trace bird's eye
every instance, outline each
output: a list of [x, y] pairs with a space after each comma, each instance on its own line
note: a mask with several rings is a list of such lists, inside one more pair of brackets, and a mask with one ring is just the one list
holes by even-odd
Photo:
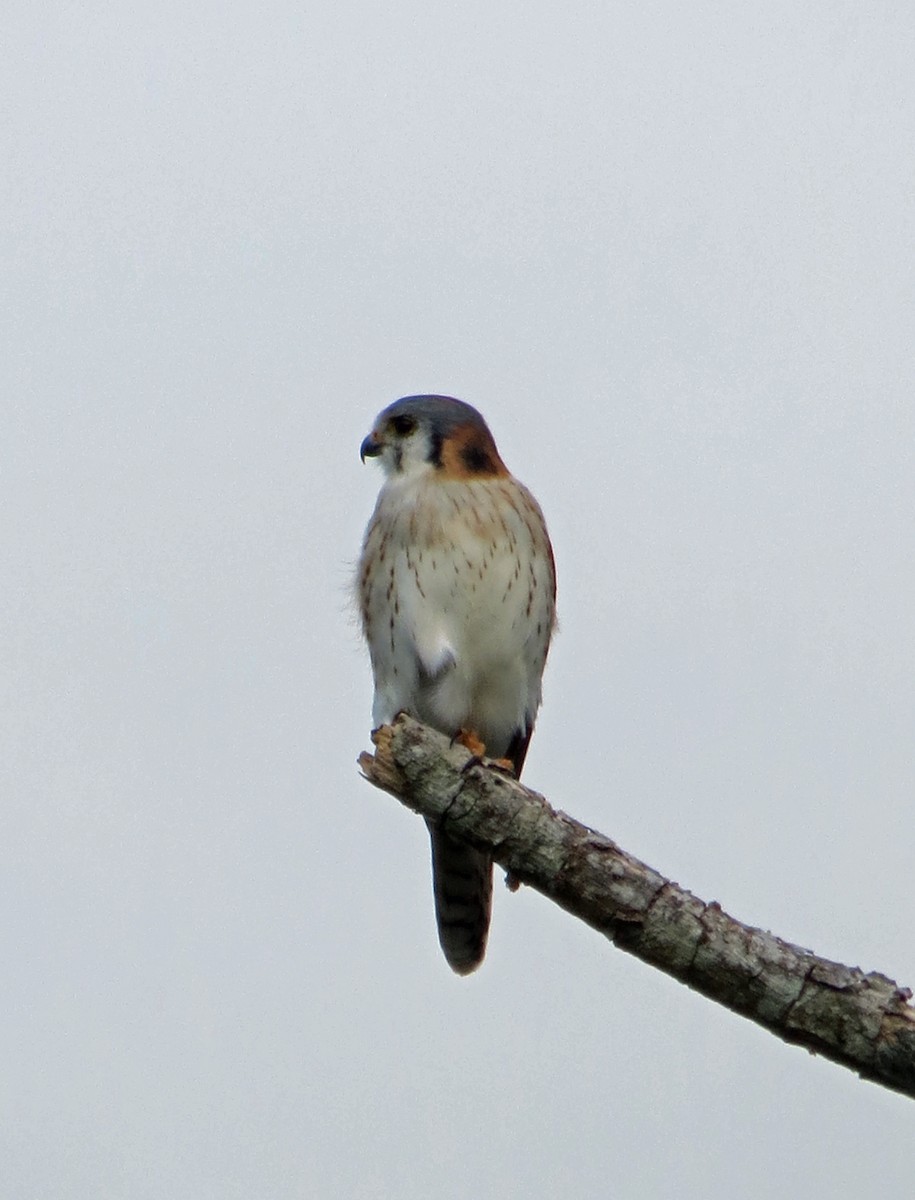
[[416, 421], [413, 417], [406, 415], [398, 415], [392, 419], [392, 425], [396, 434], [400, 436], [407, 436], [415, 430], [416, 426]]

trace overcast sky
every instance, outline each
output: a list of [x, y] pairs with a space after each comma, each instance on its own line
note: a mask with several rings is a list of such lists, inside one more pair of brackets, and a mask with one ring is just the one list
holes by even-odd
[[488, 418], [505, 461], [542, 501], [557, 555], [561, 623], [525, 775], [529, 784], [705, 899], [819, 953], [915, 985], [915, 605], [915, 8], [898, 3], [395, 3], [10, 4], [2, 14], [0, 464], [3, 557], [0, 793], [0, 1153], [4, 1195], [16, 1200], [583, 1197], [681, 1198], [909, 1195], [915, 1170], [912, 1103], [783, 1043], [622, 954], [530, 891], [497, 891], [489, 957], [474, 977], [453, 977], [437, 949], [423, 824], [359, 778], [355, 761], [370, 731], [371, 679], [350, 604], [350, 577], [381, 475], [357, 453], [377, 411], [400, 394], [439, 390], [473, 402]]

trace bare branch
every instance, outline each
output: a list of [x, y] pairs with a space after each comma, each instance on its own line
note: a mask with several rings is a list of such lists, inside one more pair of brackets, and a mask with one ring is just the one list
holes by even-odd
[[513, 881], [527, 883], [608, 937], [616, 945], [726, 1007], [757, 1022], [786, 1041], [803, 1046], [857, 1072], [860, 1076], [915, 1098], [915, 1008], [909, 1002], [912, 993], [882, 975], [835, 963], [733, 919], [714, 902], [706, 904], [619, 848], [614, 842], [551, 807], [547, 801], [492, 765], [473, 757], [465, 748], [403, 714], [374, 733], [375, 755], [364, 753], [358, 761], [368, 781], [397, 797], [414, 811], [439, 822], [444, 831], [491, 853]]

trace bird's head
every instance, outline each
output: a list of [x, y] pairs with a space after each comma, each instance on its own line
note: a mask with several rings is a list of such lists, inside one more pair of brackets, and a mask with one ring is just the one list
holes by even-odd
[[378, 457], [387, 477], [433, 473], [444, 479], [477, 479], [508, 475], [484, 419], [476, 409], [460, 400], [436, 395], [420, 395], [398, 399], [380, 413], [371, 432], [363, 441], [360, 450], [361, 458]]

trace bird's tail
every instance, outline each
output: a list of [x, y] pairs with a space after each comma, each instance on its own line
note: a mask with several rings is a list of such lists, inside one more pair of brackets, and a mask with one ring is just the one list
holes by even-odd
[[492, 890], [492, 862], [489, 856], [447, 836], [429, 823], [432, 849], [433, 887], [440, 945], [449, 964], [457, 974], [467, 975], [479, 966], [485, 954], [491, 912]]

